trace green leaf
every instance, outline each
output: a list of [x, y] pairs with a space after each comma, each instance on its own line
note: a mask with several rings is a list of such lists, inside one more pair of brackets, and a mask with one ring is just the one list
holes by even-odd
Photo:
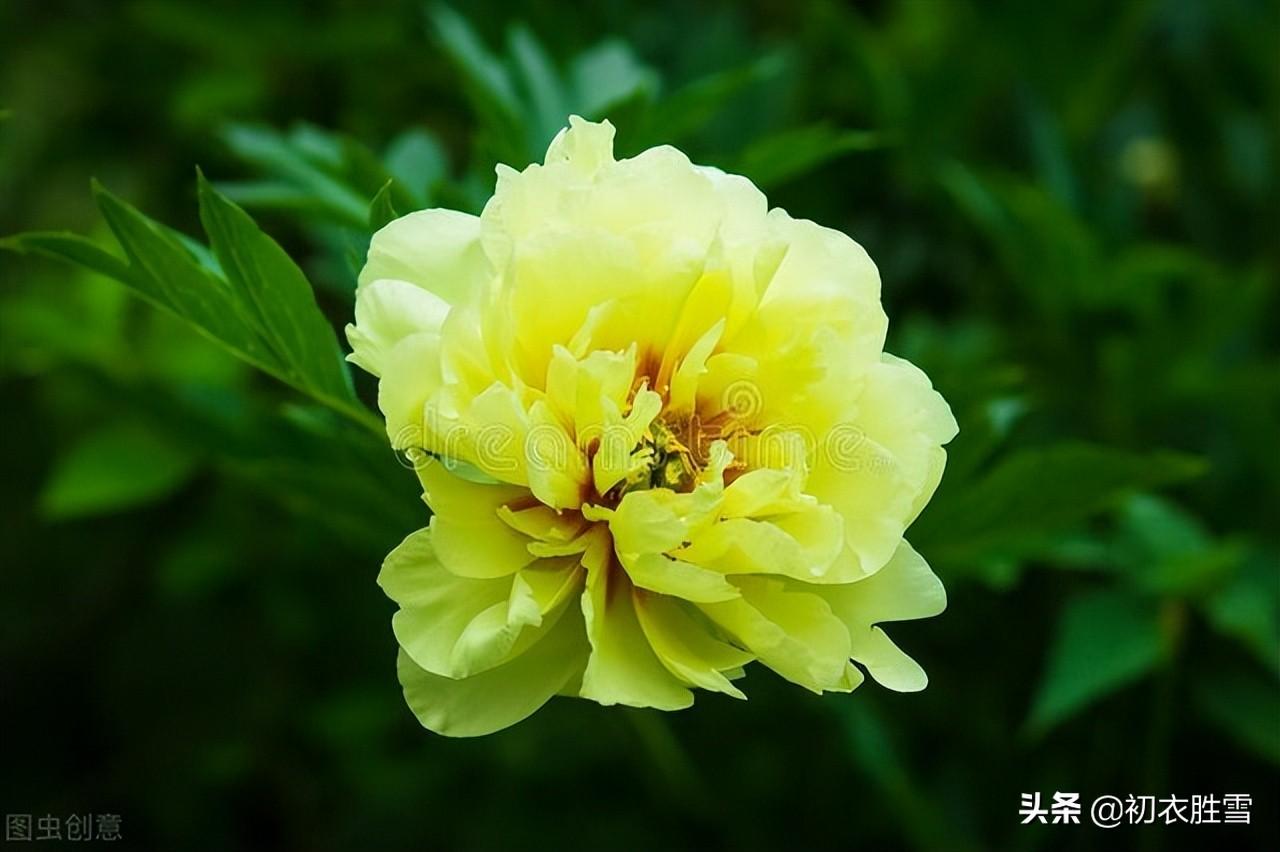
[[[365, 222], [366, 198], [327, 171], [339, 167], [328, 154], [320, 161], [315, 141], [308, 136], [291, 142], [272, 129], [238, 124], [229, 126], [223, 133], [224, 140], [234, 154], [276, 178], [295, 185], [322, 205], [332, 217], [353, 227], [362, 228]], [[318, 162], [326, 163], [323, 168]]]
[[521, 76], [521, 81], [532, 105], [534, 138], [530, 144], [545, 146], [565, 124], [570, 110], [569, 95], [557, 69], [541, 43], [527, 27], [518, 24], [510, 30], [508, 36], [509, 51]]
[[507, 70], [501, 60], [489, 51], [467, 21], [451, 8], [442, 4], [431, 4], [428, 8], [428, 15], [438, 42], [464, 78], [464, 89], [498, 142], [503, 142], [517, 153], [524, 151], [525, 129], [524, 112]]
[[1202, 715], [1215, 724], [1222, 732], [1248, 750], [1280, 765], [1280, 691], [1273, 680], [1238, 670], [1226, 671], [1208, 670], [1198, 678], [1194, 695], [1196, 704]]
[[845, 153], [872, 150], [888, 144], [885, 135], [876, 132], [838, 130], [825, 125], [813, 125], [766, 136], [752, 143], [741, 155], [733, 171], [746, 175], [763, 188], [771, 188], [810, 171]]
[[1125, 573], [1126, 579], [1150, 592], [1198, 599], [1240, 563], [1240, 548], [1233, 542], [1219, 542], [1212, 538], [1197, 519], [1171, 502], [1152, 495], [1136, 494], [1125, 501], [1118, 514], [1119, 534], [1116, 541], [1111, 543], [1112, 559]]
[[23, 253], [32, 253], [73, 264], [125, 283], [132, 283], [132, 272], [126, 262], [106, 250], [86, 237], [67, 232], [28, 232], [0, 239], [0, 248]]
[[415, 210], [430, 205], [437, 185], [448, 177], [448, 160], [441, 144], [434, 135], [424, 130], [413, 128], [398, 135], [388, 146], [384, 158], [385, 170], [412, 196]]
[[1250, 554], [1237, 571], [1222, 587], [1210, 596], [1198, 601], [1203, 608], [1210, 624], [1220, 633], [1237, 641], [1252, 651], [1256, 658], [1274, 675], [1280, 678], [1280, 563], [1273, 554], [1259, 550]]
[[279, 361], [265, 344], [252, 316], [245, 311], [230, 284], [212, 273], [165, 227], [151, 220], [95, 183], [94, 192], [105, 219], [130, 260], [128, 276], [121, 279], [151, 301], [183, 318], [246, 360], [275, 375], [282, 376], [284, 371]]
[[735, 96], [752, 86], [776, 78], [787, 68], [788, 61], [783, 53], [769, 53], [744, 66], [714, 73], [693, 81], [664, 98], [655, 113], [655, 124], [648, 129], [649, 140], [655, 144], [662, 142], [672, 143], [685, 138], [700, 129]]
[[315, 302], [314, 293], [303, 273], [276, 242], [266, 235], [246, 213], [212, 187], [202, 174], [198, 174], [200, 216], [215, 254], [230, 283], [236, 287], [240, 302], [252, 312], [256, 324], [291, 383], [307, 390], [317, 397], [353, 402], [355, 398], [335, 335]]
[[611, 109], [634, 98], [650, 97], [656, 93], [658, 82], [656, 72], [641, 63], [625, 42], [609, 40], [592, 47], [575, 58], [571, 70], [574, 90], [576, 94], [574, 109], [590, 120], [605, 117]]
[[489, 52], [466, 19], [444, 4], [432, 4], [429, 9], [429, 15], [442, 44], [450, 56], [476, 87], [503, 110], [514, 114], [518, 113], [518, 101], [506, 70], [498, 58]]
[[1078, 443], [1063, 443], [1055, 446], [1017, 451], [996, 465], [990, 473], [975, 482], [965, 482], [960, 493], [946, 482], [933, 502], [910, 532], [911, 541], [935, 559], [963, 563], [1017, 548], [1045, 532], [1064, 529], [1113, 504], [1119, 498], [1136, 489], [1151, 489], [1198, 475], [1204, 467], [1197, 459], [1179, 454], [1163, 452], [1140, 454], [1114, 448]]
[[369, 227], [371, 231], [375, 232], [399, 217], [391, 199], [392, 180], [388, 180], [378, 192], [371, 203], [369, 211]]
[[175, 491], [189, 478], [195, 467], [196, 457], [182, 445], [161, 439], [151, 432], [133, 425], [117, 425], [96, 429], [59, 459], [39, 498], [40, 509], [48, 518], [65, 519], [101, 514], [125, 509], [162, 499]]
[[1105, 591], [1077, 598], [1068, 602], [1063, 609], [1051, 649], [1047, 670], [1037, 692], [1028, 721], [1029, 730], [1042, 733], [1093, 703], [1148, 673], [1161, 659], [1165, 647], [1157, 604], [1119, 591]]
[[156, 223], [94, 183], [94, 190], [105, 219], [128, 258], [128, 263], [83, 238], [67, 234], [25, 233], [0, 240], [0, 248], [40, 253], [98, 272], [120, 281], [149, 302], [183, 320], [243, 360], [303, 392], [377, 434], [383, 431], [377, 418], [355, 399], [333, 332], [316, 305], [307, 279], [277, 244], [258, 229], [249, 216], [217, 192], [201, 178], [202, 218], [215, 244], [215, 252]]
[[215, 184], [219, 191], [240, 206], [260, 210], [274, 210], [296, 212], [311, 215], [330, 215], [332, 211], [317, 197], [289, 182], [277, 180], [255, 181], [220, 181]]

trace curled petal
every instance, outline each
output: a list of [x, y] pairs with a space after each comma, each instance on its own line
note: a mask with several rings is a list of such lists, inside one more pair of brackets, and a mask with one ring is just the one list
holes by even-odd
[[443, 677], [425, 670], [402, 648], [398, 656], [397, 672], [407, 702], [421, 724], [428, 729], [447, 736], [464, 737], [479, 736], [497, 731], [519, 722], [534, 712], [581, 674], [588, 650], [580, 611], [575, 607], [565, 607], [555, 624], [525, 652], [502, 665], [464, 679]]
[[638, 593], [635, 598], [636, 612], [645, 635], [657, 656], [672, 674], [686, 684], [724, 693], [744, 700], [746, 696], [730, 682], [729, 675], [733, 675], [754, 658], [752, 654], [715, 638], [708, 629], [708, 625], [700, 622], [680, 601], [667, 596]]
[[346, 332], [353, 351], [348, 360], [376, 376], [382, 376], [385, 360], [398, 342], [415, 334], [426, 332], [438, 334], [449, 312], [449, 305], [437, 295], [408, 282], [388, 279], [373, 281], [356, 291], [355, 324], [347, 325]]
[[359, 276], [359, 289], [381, 279], [391, 279], [408, 282], [434, 294], [450, 305], [459, 304], [481, 287], [490, 273], [480, 243], [480, 218], [444, 208], [413, 212], [391, 222], [375, 233], [371, 242], [367, 261]]
[[620, 704], [669, 710], [682, 709], [694, 703], [692, 693], [662, 664], [646, 637], [637, 617], [633, 586], [626, 574], [615, 565], [607, 553], [596, 547], [587, 560], [588, 580], [582, 598], [582, 605], [591, 652], [583, 677], [580, 695], [605, 705]]
[[431, 461], [418, 470], [428, 503], [434, 512], [431, 522], [433, 548], [437, 558], [450, 572], [462, 577], [485, 579], [508, 576], [532, 562], [535, 558], [528, 548], [533, 539], [504, 519], [512, 516], [509, 506], [524, 503], [531, 499], [527, 488], [502, 484], [485, 485], [469, 481], [451, 473], [445, 462]]
[[752, 652], [759, 660], [785, 678], [818, 693], [825, 691], [849, 691], [854, 687], [849, 670], [849, 634], [843, 623], [835, 617], [826, 601], [816, 594], [790, 591], [779, 581], [753, 577], [742, 577], [735, 580], [742, 592], [742, 598], [726, 602], [701, 605], [702, 611], [741, 645]]
[[875, 574], [858, 582], [836, 587], [814, 587], [814, 592], [824, 598], [849, 631], [852, 656], [882, 685], [898, 691], [919, 691], [927, 685], [927, 677], [919, 665], [897, 647], [875, 623], [925, 618], [939, 614], [946, 608], [946, 594], [943, 585], [924, 560], [910, 545], [903, 541], [890, 561]]

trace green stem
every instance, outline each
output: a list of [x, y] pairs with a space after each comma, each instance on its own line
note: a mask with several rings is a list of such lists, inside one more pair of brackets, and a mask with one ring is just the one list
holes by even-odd
[[[1143, 779], [1144, 793], [1159, 796], [1169, 785], [1169, 759], [1174, 730], [1173, 706], [1176, 696], [1178, 655], [1185, 626], [1186, 616], [1185, 606], [1181, 601], [1169, 600], [1162, 605], [1161, 620], [1166, 646], [1166, 656], [1156, 675], [1152, 697], [1151, 713], [1146, 740]], [[1146, 852], [1156, 852], [1161, 846], [1163, 836], [1154, 825], [1147, 827], [1141, 838], [1140, 848]]]
[[625, 708], [624, 715], [630, 722], [657, 770], [665, 782], [664, 789], [673, 801], [677, 802], [683, 807], [704, 805], [707, 800], [705, 785], [694, 764], [675, 736], [666, 720], [656, 711], [648, 709]]

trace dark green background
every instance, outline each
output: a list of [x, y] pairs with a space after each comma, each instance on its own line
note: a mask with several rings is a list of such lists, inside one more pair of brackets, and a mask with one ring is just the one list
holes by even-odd
[[[747, 679], [748, 703], [702, 694], [693, 710], [665, 715], [557, 700], [517, 728], [477, 741], [446, 741], [418, 728], [395, 684], [391, 609], [373, 581], [382, 555], [427, 517], [409, 474], [386, 452], [101, 278], [38, 258], [0, 254], [0, 397], [3, 413], [0, 602], [0, 808], [6, 813], [118, 813], [131, 846], [156, 849], [844, 848], [950, 850], [1280, 848], [1280, 451], [1280, 263], [1280, 11], [1264, 0], [1013, 3], [930, 2], [475, 4], [456, 10], [476, 28], [414, 2], [6, 2], [0, 6], [0, 233], [67, 227], [108, 240], [87, 187], [91, 175], [163, 222], [197, 236], [194, 164], [246, 204], [307, 270], [334, 325], [343, 324], [368, 229], [363, 209], [390, 173], [399, 212], [426, 203], [476, 210], [491, 190], [493, 162], [528, 163], [571, 109], [616, 121], [621, 154], [672, 141], [700, 162], [746, 172], [788, 211], [850, 232], [881, 266], [892, 350], [925, 367], [962, 423], [942, 490], [909, 535], [948, 585], [945, 615], [893, 631], [932, 677], [927, 692], [900, 696], [867, 684], [851, 696], [814, 697], [760, 670]], [[1019, 826], [1019, 794], [1030, 791], [1098, 794], [1251, 793], [1253, 825], [1108, 832], [1085, 826]], [[530, 86], [529, 44], [543, 44], [561, 86]]]

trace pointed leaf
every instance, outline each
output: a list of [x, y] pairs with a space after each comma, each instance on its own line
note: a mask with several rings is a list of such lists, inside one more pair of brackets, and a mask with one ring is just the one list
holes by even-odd
[[40, 508], [47, 517], [62, 519], [117, 511], [164, 498], [185, 482], [193, 470], [196, 461], [190, 450], [136, 426], [119, 425], [94, 431], [84, 440], [74, 445], [58, 461], [40, 496]]
[[1072, 525], [1105, 508], [1132, 490], [1150, 489], [1199, 475], [1203, 468], [1196, 458], [1165, 452], [1142, 454], [1107, 447], [1076, 443], [1064, 443], [1044, 448], [1028, 449], [1011, 454], [976, 482], [963, 482], [961, 491], [947, 481], [911, 531], [911, 541], [934, 559], [968, 563], [1040, 535]]
[[239, 299], [253, 315], [259, 328], [290, 381], [319, 395], [350, 400], [354, 398], [334, 332], [318, 307], [311, 287], [302, 272], [277, 243], [264, 233], [246, 213], [214, 189], [201, 174], [198, 178], [201, 219], [217, 258]]
[[151, 220], [95, 183], [95, 195], [105, 219], [130, 260], [129, 277], [121, 279], [152, 301], [191, 323], [247, 360], [276, 375], [283, 375], [282, 364], [262, 341], [261, 328], [241, 305], [230, 285], [210, 272], [163, 226]]
[[1151, 670], [1160, 659], [1164, 648], [1156, 603], [1116, 591], [1106, 591], [1074, 599], [1064, 607], [1050, 653], [1047, 670], [1038, 690], [1028, 722], [1029, 729], [1039, 733], [1063, 721], [1092, 703], [1139, 678]]

